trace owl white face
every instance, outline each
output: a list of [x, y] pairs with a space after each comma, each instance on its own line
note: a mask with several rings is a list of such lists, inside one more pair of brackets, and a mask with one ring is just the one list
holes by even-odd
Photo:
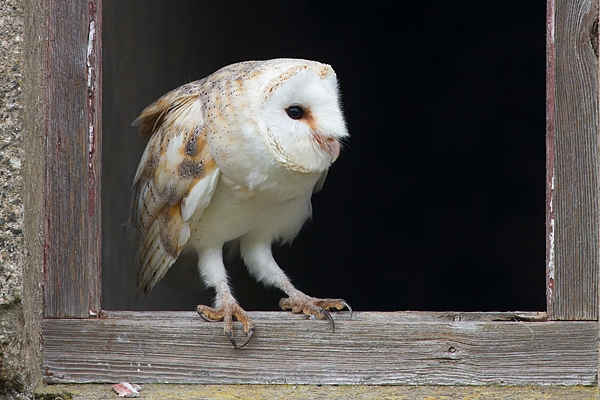
[[331, 67], [321, 64], [308, 64], [292, 65], [274, 76], [264, 88], [264, 102], [259, 109], [259, 130], [265, 146], [272, 157], [286, 168], [295, 172], [316, 173], [325, 171], [340, 153], [340, 140], [348, 135], [340, 105], [336, 76]]

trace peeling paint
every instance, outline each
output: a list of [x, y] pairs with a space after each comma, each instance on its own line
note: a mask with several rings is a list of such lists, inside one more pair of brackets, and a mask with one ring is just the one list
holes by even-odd
[[549, 215], [549, 223], [548, 246], [548, 263], [547, 268], [548, 280], [547, 293], [549, 299], [553, 298], [553, 294], [555, 274], [555, 229], [554, 206], [553, 202], [554, 198], [554, 185], [555, 179], [554, 174], [551, 179], [551, 184], [549, 197], [548, 201]]
[[547, 83], [546, 90], [546, 96], [547, 100], [546, 109], [546, 241], [546, 287], [547, 309], [549, 317], [551, 320], [553, 316], [553, 306], [555, 283], [555, 230], [554, 201], [555, 179], [555, 156], [554, 151], [555, 115], [555, 36], [555, 0], [548, 0], [547, 4], [546, 27], [546, 79]]
[[90, 217], [95, 215], [98, 194], [96, 189], [98, 177], [98, 173], [96, 165], [97, 160], [96, 147], [98, 139], [95, 125], [98, 119], [96, 115], [98, 98], [100, 96], [99, 92], [100, 57], [100, 50], [97, 45], [98, 34], [100, 27], [98, 5], [95, 1], [90, 1], [89, 6], [89, 20], [88, 37], [86, 57], [88, 101], [87, 107], [88, 115], [88, 214]]
[[88, 78], [87, 82], [88, 90], [93, 91], [93, 80], [94, 68], [93, 64], [91, 60], [93, 53], [95, 38], [96, 31], [95, 26], [95, 21], [90, 21], [89, 30], [87, 52], [87, 58]]
[[[88, 111], [89, 117], [92, 117], [94, 112], [94, 107], [95, 75], [94, 77], [95, 71], [93, 59], [94, 55], [94, 47], [96, 35], [95, 21], [91, 20], [89, 26], [89, 30], [87, 52], [86, 62], [87, 66], [87, 86], [89, 94], [88, 105]], [[89, 136], [88, 151], [91, 157], [94, 151], [95, 134], [94, 129], [93, 118], [89, 118], [88, 132]]]

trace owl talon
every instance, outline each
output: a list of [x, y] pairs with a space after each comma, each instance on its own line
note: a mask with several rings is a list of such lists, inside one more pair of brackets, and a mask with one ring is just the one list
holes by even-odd
[[[346, 307], [349, 311], [350, 315], [349, 319], [352, 319], [353, 315], [353, 310], [351, 306], [344, 300], [341, 300], [341, 304]], [[337, 309], [340, 310], [342, 309]]]
[[254, 330], [254, 326], [251, 326], [246, 334], [246, 336], [244, 340], [241, 344], [237, 344], [232, 331], [226, 331], [226, 334], [232, 344], [236, 349], [240, 349], [247, 345], [250, 341], [253, 335]]
[[222, 320], [216, 319], [212, 319], [205, 315], [201, 309], [200, 308], [198, 305], [197, 312], [202, 319], [207, 322], [219, 322]]
[[335, 333], [335, 323], [333, 318], [330, 313], [326, 310], [322, 310], [320, 314], [324, 317], [319, 319], [326, 319], [329, 321], [332, 328], [332, 332]]
[[[224, 331], [229, 340], [236, 349], [244, 348], [250, 341], [254, 332], [254, 326], [252, 321], [244, 310], [236, 303], [229, 302], [217, 309], [202, 305], [197, 305], [197, 312], [202, 319], [208, 322], [217, 322], [224, 321]], [[246, 335], [243, 341], [239, 345], [234, 337], [233, 330], [233, 321], [238, 321], [242, 323]]]
[[336, 310], [338, 311], [347, 308], [350, 312], [350, 319], [352, 316], [352, 309], [346, 301], [341, 299], [319, 299], [308, 296], [300, 292], [292, 294], [289, 298], [282, 298], [279, 303], [280, 307], [284, 310], [290, 310], [294, 313], [303, 313], [321, 320], [327, 320], [331, 324], [332, 332], [335, 332], [335, 322], [329, 310]]

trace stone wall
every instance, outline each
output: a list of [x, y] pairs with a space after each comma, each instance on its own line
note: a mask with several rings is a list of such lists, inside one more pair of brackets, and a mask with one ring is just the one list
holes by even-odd
[[[41, 265], [38, 255], [42, 253], [31, 249], [39, 247], [41, 228], [39, 223], [29, 223], [25, 221], [38, 221], [43, 208], [32, 210], [28, 207], [44, 198], [36, 180], [23, 179], [29, 172], [43, 176], [43, 159], [40, 164], [33, 158], [24, 157], [28, 154], [27, 148], [36, 144], [35, 123], [26, 123], [27, 114], [34, 122], [39, 109], [29, 108], [42, 101], [34, 92], [39, 93], [39, 88], [34, 88], [35, 79], [27, 79], [38, 74], [39, 68], [33, 68], [40, 60], [31, 63], [26, 60], [26, 54], [32, 54], [36, 46], [27, 37], [27, 19], [34, 20], [24, 11], [31, 8], [33, 2], [21, 0], [1, 0], [0, 5], [0, 398], [32, 398], [34, 388], [41, 380], [40, 362], [41, 284]], [[44, 38], [36, 38], [40, 43]], [[27, 214], [33, 210], [33, 216]]]

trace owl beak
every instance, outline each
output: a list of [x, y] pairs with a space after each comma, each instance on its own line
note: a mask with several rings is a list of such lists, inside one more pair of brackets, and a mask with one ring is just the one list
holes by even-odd
[[327, 142], [327, 148], [328, 152], [332, 155], [333, 159], [332, 161], [334, 161], [338, 158], [340, 151], [340, 145], [339, 141], [335, 138], [329, 138]]
[[335, 138], [330, 136], [326, 136], [317, 134], [314, 137], [319, 146], [332, 156], [333, 159], [332, 162], [338, 158], [340, 151], [340, 145], [339, 141]]

